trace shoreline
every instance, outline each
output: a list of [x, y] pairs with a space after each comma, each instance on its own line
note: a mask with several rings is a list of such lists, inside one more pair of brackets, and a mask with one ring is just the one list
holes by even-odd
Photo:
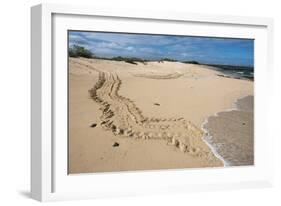
[[203, 129], [204, 134], [201, 138], [204, 143], [208, 146], [213, 153], [215, 157], [216, 157], [220, 160], [222, 161], [223, 165], [223, 167], [229, 166], [229, 163], [217, 152], [217, 148], [215, 148], [215, 146], [208, 142], [207, 137], [210, 138], [212, 137], [208, 135], [204, 135], [206, 134], [209, 134], [207, 129], [203, 127], [207, 124], [208, 124], [207, 118], [206, 117], [206, 121], [204, 121], [201, 127], [202, 131]]
[[208, 141], [209, 138], [209, 140], [213, 138], [206, 126], [209, 122], [209, 118], [214, 117], [218, 117], [220, 113], [226, 112], [237, 111], [242, 111], [242, 110], [238, 108], [238, 101], [242, 100], [248, 97], [255, 97], [252, 95], [246, 95], [236, 99], [237, 100], [233, 103], [233, 107], [222, 111], [217, 112], [212, 115], [211, 115], [206, 118], [205, 119], [201, 126], [201, 128], [204, 132], [204, 135], [202, 136], [202, 140], [206, 143], [216, 157], [222, 161], [224, 165], [224, 167], [231, 166], [237, 166], [235, 165], [231, 165], [231, 163], [225, 159], [223, 157], [218, 151], [218, 149], [215, 145]]
[[216, 157], [222, 161], [224, 165], [224, 167], [229, 166], [231, 165], [218, 153], [218, 152], [216, 147], [209, 142], [208, 142], [207, 138], [211, 138], [213, 137], [209, 135], [209, 131], [204, 127], [208, 124], [208, 119], [213, 116], [219, 116], [217, 115], [221, 112], [226, 112], [236, 110], [238, 110], [237, 105], [237, 101], [240, 99], [242, 99], [248, 96], [247, 94], [246, 96], [239, 98], [233, 103], [234, 106], [232, 108], [225, 110], [217, 112], [210, 116], [206, 117], [204, 121], [201, 126], [202, 131], [203, 129], [204, 135], [203, 134], [202, 139], [208, 146]]

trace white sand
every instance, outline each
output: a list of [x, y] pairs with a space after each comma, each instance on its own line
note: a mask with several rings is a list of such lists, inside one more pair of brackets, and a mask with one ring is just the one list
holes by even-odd
[[[137, 65], [122, 62], [103, 60], [75, 58], [70, 58], [69, 79], [69, 121], [70, 125], [69, 138], [69, 173], [76, 173], [111, 171], [156, 169], [222, 166], [222, 162], [214, 156], [210, 149], [200, 138], [203, 134], [200, 128], [204, 120], [215, 113], [231, 108], [236, 99], [249, 95], [253, 95], [253, 82], [249, 81], [221, 77], [217, 76], [218, 72], [210, 69], [206, 66], [169, 62], [160, 63], [156, 62], [149, 62], [145, 65], [141, 63]], [[105, 112], [102, 116], [102, 110], [105, 111], [105, 106], [91, 98], [89, 92], [99, 80], [101, 73], [105, 75], [105, 82], [101, 89], [96, 90], [99, 97], [109, 102], [110, 110], [114, 113], [113, 117], [106, 117]], [[109, 86], [113, 87], [119, 84], [118, 88], [108, 90]], [[118, 147], [111, 147], [116, 142], [120, 143]], [[147, 119], [142, 123], [138, 123], [142, 118]], [[98, 125], [94, 128], [89, 126], [94, 123]], [[109, 121], [102, 126], [101, 121]], [[118, 129], [112, 129], [112, 125], [116, 125]], [[112, 90], [112, 95], [107, 94]]]

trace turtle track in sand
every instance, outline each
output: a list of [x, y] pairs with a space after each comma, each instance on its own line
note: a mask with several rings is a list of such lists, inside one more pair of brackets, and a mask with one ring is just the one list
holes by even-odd
[[91, 98], [100, 105], [100, 110], [102, 111], [101, 122], [102, 127], [106, 130], [112, 131], [115, 135], [139, 139], [137, 138], [146, 139], [165, 139], [169, 145], [173, 145], [177, 148], [184, 152], [190, 153], [191, 155], [205, 157], [209, 159], [213, 159], [213, 154], [208, 147], [202, 147], [202, 143], [198, 143], [202, 141], [203, 131], [188, 121], [183, 118], [171, 118], [167, 119], [154, 117], [150, 118], [144, 116], [141, 110], [137, 107], [133, 101], [118, 94], [122, 82], [118, 75], [113, 73], [99, 71], [99, 75], [97, 83], [89, 91]]

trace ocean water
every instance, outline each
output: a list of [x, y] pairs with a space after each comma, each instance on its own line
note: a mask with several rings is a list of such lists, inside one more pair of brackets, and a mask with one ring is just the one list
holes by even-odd
[[253, 80], [254, 78], [254, 69], [253, 67], [241, 66], [223, 65], [208, 65], [211, 66], [216, 70], [219, 71], [226, 76], [234, 78], [242, 79], [246, 79]]
[[218, 113], [208, 118], [202, 127], [205, 132], [204, 140], [212, 149], [217, 156], [225, 162], [225, 166], [235, 166], [250, 165], [254, 165], [254, 115], [253, 111], [254, 105], [254, 96], [248, 96], [238, 100], [235, 104], [235, 108], [231, 110]]

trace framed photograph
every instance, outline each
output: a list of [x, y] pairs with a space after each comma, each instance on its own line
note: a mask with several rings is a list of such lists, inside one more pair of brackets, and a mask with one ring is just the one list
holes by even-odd
[[154, 12], [46, 4], [31, 7], [32, 71], [32, 108], [31, 193], [33, 198], [42, 201], [106, 197], [143, 194], [219, 190], [255, 187], [268, 187], [272, 185], [273, 136], [268, 128], [271, 80], [273, 75], [272, 68], [272, 20], [265, 18], [204, 15], [170, 12]]

